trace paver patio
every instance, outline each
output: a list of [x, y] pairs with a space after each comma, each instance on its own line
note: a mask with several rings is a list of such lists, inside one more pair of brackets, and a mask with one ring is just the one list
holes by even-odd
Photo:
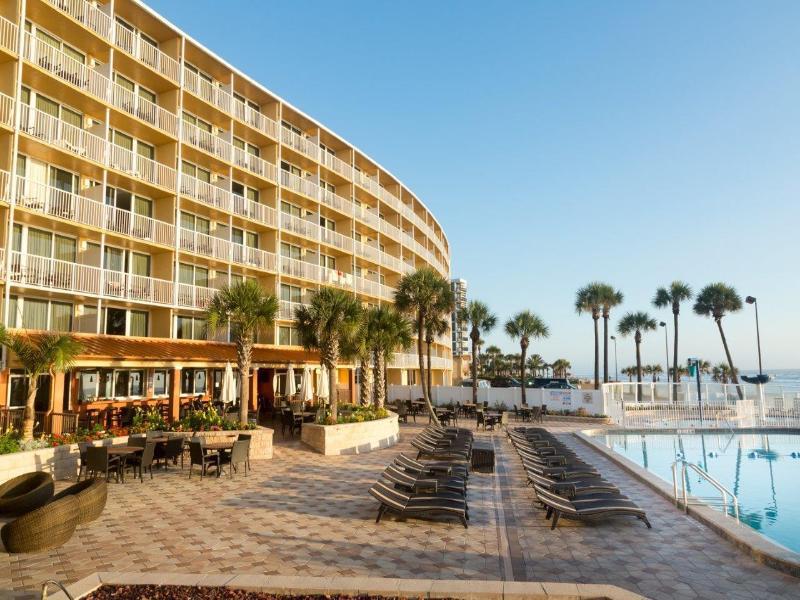
[[72, 540], [62, 548], [38, 555], [11, 555], [0, 552], [0, 597], [34, 597], [43, 579], [74, 581], [96, 571], [271, 574], [321, 576], [359, 576], [446, 579], [503, 579], [614, 584], [653, 598], [800, 598], [800, 580], [759, 564], [702, 525], [675, 509], [671, 504], [559, 427], [567, 441], [648, 512], [654, 528], [648, 531], [638, 520], [624, 519], [588, 525], [564, 520], [552, 533], [540, 510], [533, 508], [531, 489], [525, 487], [521, 466], [504, 433], [477, 433], [494, 441], [499, 465], [496, 475], [473, 473], [469, 482], [470, 525], [418, 520], [401, 522], [390, 516], [375, 525], [377, 505], [366, 490], [399, 451], [411, 451], [409, 441], [422, 425], [402, 426], [399, 446], [358, 456], [325, 457], [309, 452], [296, 441], [277, 442], [274, 460], [254, 462], [249, 477], [192, 479], [178, 468], [156, 473], [152, 481], [109, 484], [108, 508], [99, 520], [79, 528]]

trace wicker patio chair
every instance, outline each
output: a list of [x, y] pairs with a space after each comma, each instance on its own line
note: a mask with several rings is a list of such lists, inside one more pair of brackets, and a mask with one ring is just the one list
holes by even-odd
[[34, 510], [4, 525], [0, 531], [0, 535], [6, 551], [10, 553], [20, 553], [39, 552], [52, 548], [61, 546], [69, 540], [73, 534], [78, 523], [80, 512], [80, 502], [74, 495], [69, 495]]
[[105, 507], [107, 499], [107, 484], [105, 480], [94, 478], [96, 479], [86, 479], [83, 481], [72, 485], [53, 496], [51, 503], [69, 496], [75, 497], [78, 501], [79, 509], [78, 524], [90, 522], [98, 518]]
[[0, 514], [7, 515], [19, 515], [37, 509], [45, 504], [52, 498], [54, 491], [54, 484], [52, 476], [47, 472], [37, 471], [18, 476], [0, 485]]
[[193, 438], [189, 440], [190, 458], [190, 469], [189, 478], [191, 479], [194, 464], [201, 466], [201, 479], [205, 476], [208, 466], [214, 465], [217, 470], [217, 476], [219, 476], [220, 462], [220, 453], [205, 453], [203, 447], [202, 442], [198, 439]]
[[143, 483], [143, 472], [148, 469], [151, 479], [153, 479], [152, 465], [155, 461], [155, 452], [156, 444], [153, 442], [146, 442], [143, 450], [138, 456], [134, 455], [129, 457], [126, 462], [126, 466], [130, 466], [133, 468], [134, 478], [138, 469], [140, 481]]
[[108, 447], [102, 446], [89, 446], [87, 449], [87, 476], [93, 476], [99, 473], [103, 473], [107, 481], [113, 471], [115, 475], [116, 481], [119, 482], [121, 469], [121, 462], [118, 456], [110, 456]]
[[248, 470], [248, 460], [247, 455], [250, 441], [238, 440], [233, 443], [230, 453], [220, 454], [220, 465], [228, 465], [229, 477], [233, 478], [233, 471], [237, 469], [237, 465], [242, 464], [244, 465], [245, 476], [247, 476]]

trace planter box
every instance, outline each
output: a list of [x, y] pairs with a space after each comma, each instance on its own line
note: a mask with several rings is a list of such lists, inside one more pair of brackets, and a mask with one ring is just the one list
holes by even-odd
[[567, 415], [549, 414], [545, 416], [545, 421], [567, 421], [576, 423], [595, 424], [611, 424], [612, 422], [611, 417], [595, 417], [585, 416]]
[[358, 454], [392, 446], [398, 442], [399, 436], [398, 416], [391, 412], [389, 417], [372, 421], [333, 425], [322, 425], [311, 423], [304, 423], [301, 432], [301, 440], [315, 451], [324, 455]]
[[[79, 448], [77, 444], [0, 455], [0, 485], [18, 475], [34, 471], [43, 471], [51, 473], [56, 480], [74, 479], [78, 474]], [[252, 460], [271, 459], [273, 455], [272, 441], [273, 429], [259, 427], [255, 430], [237, 431], [219, 431], [197, 432], [196, 435], [205, 437], [208, 442], [224, 441], [228, 437], [242, 433], [251, 434], [250, 456]], [[128, 436], [93, 441], [93, 445], [116, 445], [128, 443]], [[187, 437], [195, 435], [191, 432], [167, 432], [171, 435], [181, 434]]]

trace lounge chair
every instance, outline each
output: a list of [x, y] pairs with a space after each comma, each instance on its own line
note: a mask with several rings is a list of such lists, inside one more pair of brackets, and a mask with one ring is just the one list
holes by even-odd
[[462, 478], [466, 480], [469, 476], [469, 471], [466, 464], [455, 462], [421, 462], [405, 455], [401, 454], [395, 458], [394, 463], [407, 471], [417, 473], [428, 476], [450, 476]]
[[411, 445], [418, 450], [418, 459], [423, 457], [438, 458], [444, 458], [454, 460], [458, 460], [469, 461], [469, 453], [466, 449], [461, 449], [445, 447], [439, 447], [431, 444], [417, 437], [411, 440]]
[[528, 478], [528, 485], [537, 485], [544, 488], [553, 493], [572, 498], [589, 494], [600, 493], [620, 493], [618, 488], [614, 485], [600, 478], [579, 478], [561, 479], [550, 477], [530, 470], [526, 470], [526, 474]]
[[457, 494], [462, 498], [466, 495], [466, 484], [464, 480], [459, 478], [440, 479], [431, 477], [420, 477], [410, 474], [394, 465], [389, 465], [382, 474], [383, 478], [408, 491], [414, 493], [429, 491], [436, 493], [443, 492], [452, 492]]
[[537, 498], [547, 507], [546, 519], [552, 517], [551, 530], [555, 529], [560, 517], [571, 519], [598, 520], [614, 516], [633, 516], [643, 521], [647, 527], [651, 529], [651, 525], [644, 511], [628, 498], [619, 494], [595, 495], [589, 498], [577, 498], [572, 500], [554, 493], [534, 483]]
[[383, 481], [378, 481], [370, 489], [370, 494], [380, 502], [376, 523], [378, 523], [386, 512], [391, 511], [402, 517], [415, 516], [419, 517], [436, 515], [457, 517], [466, 529], [468, 526], [468, 516], [466, 503], [464, 499], [456, 499], [452, 497], [443, 497], [437, 494], [430, 493], [412, 494], [395, 489]]

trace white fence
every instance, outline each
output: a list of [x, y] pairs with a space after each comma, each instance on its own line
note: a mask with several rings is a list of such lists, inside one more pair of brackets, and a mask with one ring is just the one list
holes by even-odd
[[604, 402], [609, 415], [615, 423], [629, 429], [719, 428], [728, 429], [751, 428], [800, 428], [800, 388], [769, 384], [765, 385], [701, 383], [699, 393], [695, 382], [686, 381], [682, 383], [623, 383], [607, 384], [603, 386]]
[[[602, 391], [586, 390], [572, 390], [538, 389], [526, 388], [526, 403], [532, 407], [545, 405], [550, 412], [565, 410], [576, 411], [581, 408], [589, 415], [606, 414], [603, 403], [604, 399]], [[478, 388], [478, 403], [488, 402], [490, 408], [503, 405], [509, 409], [521, 406], [521, 388]], [[444, 405], [458, 402], [462, 404], [472, 402], [472, 387], [434, 386], [432, 390], [432, 401], [434, 405]], [[415, 399], [422, 398], [421, 386], [390, 385], [388, 392], [389, 401]]]

